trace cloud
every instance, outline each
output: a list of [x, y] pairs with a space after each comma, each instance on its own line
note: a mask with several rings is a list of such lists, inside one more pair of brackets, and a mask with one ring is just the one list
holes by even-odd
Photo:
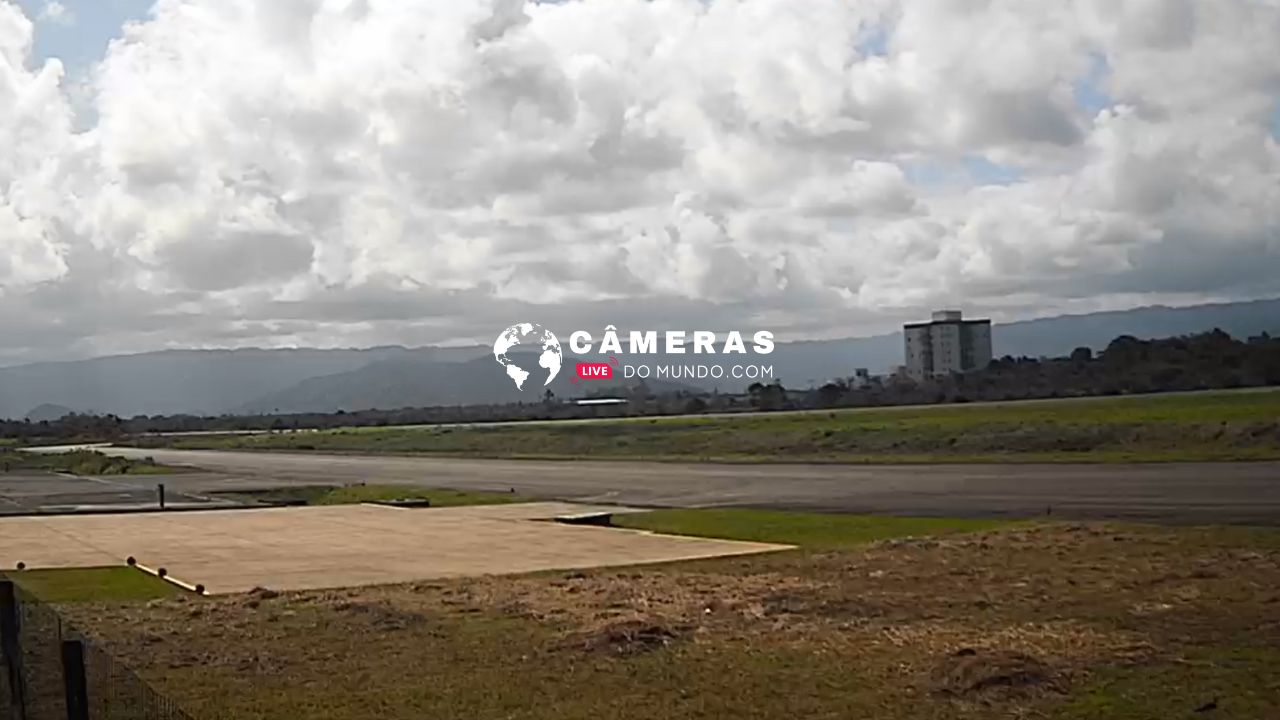
[[62, 3], [57, 0], [47, 0], [44, 4], [38, 16], [39, 20], [62, 26], [71, 26], [75, 24], [76, 20], [75, 14]]
[[[147, 21], [129, 25], [92, 74], [89, 127], [74, 126], [60, 62], [34, 67], [31, 24], [11, 2], [0, 0], [0, 235], [8, 246], [0, 261], [1, 324], [13, 359], [153, 347], [156, 343], [337, 344], [443, 341], [483, 337], [514, 308], [523, 316], [599, 326], [625, 323], [745, 326], [766, 321], [781, 333], [843, 335], [880, 330], [941, 303], [1020, 313], [1156, 299], [1228, 298], [1280, 292], [1280, 279], [1259, 270], [1280, 263], [1280, 148], [1271, 129], [1280, 92], [1280, 6], [1272, 0], [1076, 0], [1061, 3], [949, 0], [581, 0], [539, 4], [510, 0], [286, 0], [160, 0]], [[43, 312], [44, 328], [18, 318], [21, 312]]]
[[56, 183], [61, 179], [60, 161], [70, 149], [69, 110], [59, 86], [62, 75], [61, 63], [52, 60], [37, 70], [29, 70], [26, 64], [31, 49], [33, 26], [12, 4], [0, 3], [0, 149], [0, 213], [0, 237], [5, 245], [0, 261], [0, 298], [9, 294], [13, 288], [61, 278], [67, 270], [63, 259], [66, 243], [58, 231], [59, 217], [53, 210]]

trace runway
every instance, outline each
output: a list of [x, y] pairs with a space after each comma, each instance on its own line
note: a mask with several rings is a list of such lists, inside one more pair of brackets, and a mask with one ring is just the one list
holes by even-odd
[[412, 457], [101, 448], [104, 452], [135, 457], [152, 457], [164, 464], [197, 466], [212, 473], [173, 476], [166, 479], [173, 491], [191, 494], [295, 485], [402, 484], [470, 490], [512, 490], [532, 497], [640, 506], [702, 507], [729, 506], [784, 508], [933, 516], [1039, 516], [1280, 525], [1280, 463], [957, 465], [710, 464], [615, 461], [523, 461]]

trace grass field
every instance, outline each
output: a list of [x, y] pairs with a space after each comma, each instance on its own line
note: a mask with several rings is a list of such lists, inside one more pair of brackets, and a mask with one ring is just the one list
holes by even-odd
[[805, 513], [738, 509], [669, 509], [637, 514], [624, 514], [613, 517], [613, 524], [618, 527], [668, 534], [792, 545], [815, 549], [832, 549], [853, 547], [884, 539], [909, 536], [920, 537], [993, 529], [1009, 525], [1008, 521], [992, 520], [938, 518], [922, 518]]
[[108, 456], [97, 451], [79, 450], [60, 453], [34, 453], [0, 448], [0, 472], [27, 472], [31, 471], [62, 472], [85, 476], [150, 475], [165, 475], [192, 472], [189, 468], [178, 468], [161, 465], [150, 459], [133, 459]]
[[[801, 543], [803, 550], [755, 557], [581, 572], [479, 578], [327, 592], [264, 594], [209, 599], [179, 596], [155, 603], [73, 605], [72, 616], [198, 718], [353, 720], [357, 718], [524, 718], [528, 719], [781, 717], [918, 719], [1015, 717], [1063, 719], [1280, 718], [1280, 533], [1269, 530], [1143, 527], [1041, 523], [984, 528], [935, 520], [922, 524], [782, 513], [770, 516], [696, 511], [634, 518], [636, 526], [740, 534], [760, 525], [766, 537]], [[897, 533], [922, 533], [927, 536], [866, 542]]]
[[124, 567], [104, 567], [80, 569], [43, 569], [7, 573], [7, 579], [14, 581], [20, 588], [46, 603], [115, 602], [149, 600], [172, 597], [180, 591], [173, 585], [134, 568]]
[[592, 422], [535, 423], [492, 426], [347, 429], [247, 436], [212, 436], [146, 439], [141, 443], [189, 449], [273, 450], [445, 455], [483, 457], [603, 458], [745, 461], [797, 461], [885, 463], [940, 462], [1082, 462], [1255, 460], [1280, 459], [1280, 389], [1023, 402], [699, 417], [647, 418]]
[[507, 493], [461, 491], [448, 489], [430, 489], [398, 485], [371, 485], [366, 484], [340, 487], [322, 486], [302, 486], [286, 487], [249, 493], [225, 493], [226, 497], [277, 503], [294, 503], [310, 505], [345, 505], [372, 502], [386, 502], [400, 500], [427, 500], [432, 507], [449, 507], [502, 504], [529, 502], [529, 498]]

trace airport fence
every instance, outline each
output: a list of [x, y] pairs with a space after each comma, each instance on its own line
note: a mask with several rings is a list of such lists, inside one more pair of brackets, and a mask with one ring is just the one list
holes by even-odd
[[0, 707], [10, 720], [195, 720], [171, 699], [160, 693], [97, 641], [82, 634], [51, 606], [25, 593], [11, 582], [0, 580], [0, 667], [5, 673], [0, 679]]

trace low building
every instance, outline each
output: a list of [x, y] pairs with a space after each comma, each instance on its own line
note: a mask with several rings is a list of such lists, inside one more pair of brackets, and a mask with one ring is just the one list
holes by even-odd
[[931, 322], [904, 325], [905, 363], [908, 376], [920, 380], [953, 373], [962, 373], [985, 368], [992, 360], [991, 320], [965, 320], [961, 311], [945, 310], [933, 313]]

